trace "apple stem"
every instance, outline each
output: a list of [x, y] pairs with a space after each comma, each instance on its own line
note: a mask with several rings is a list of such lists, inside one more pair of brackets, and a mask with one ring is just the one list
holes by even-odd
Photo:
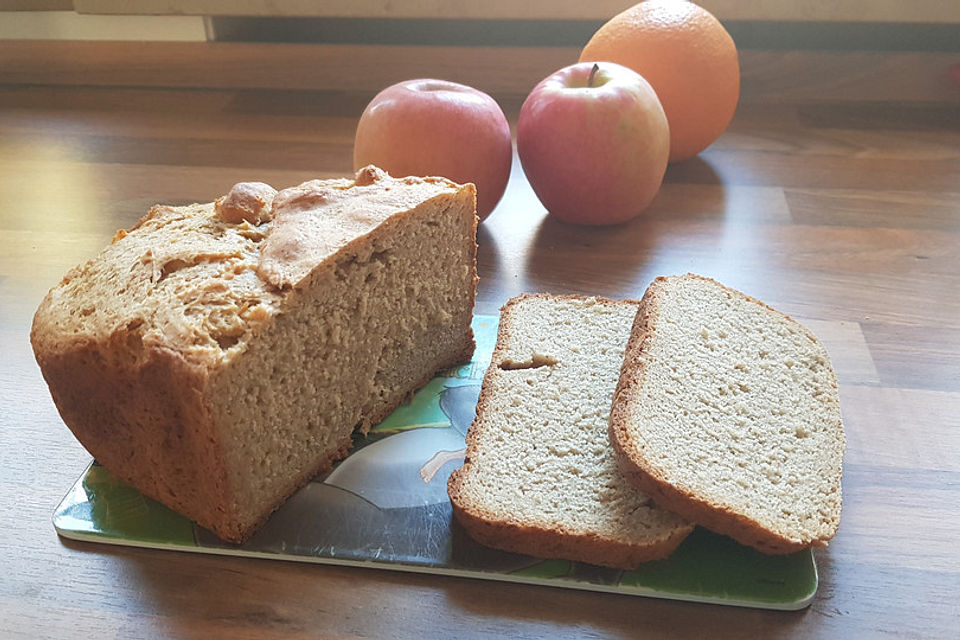
[[588, 77], [588, 82], [587, 84], [588, 88], [592, 88], [595, 76], [599, 70], [599, 65], [595, 62], [592, 68]]

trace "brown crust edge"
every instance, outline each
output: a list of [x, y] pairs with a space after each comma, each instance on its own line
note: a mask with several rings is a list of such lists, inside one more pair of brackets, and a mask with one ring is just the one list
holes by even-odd
[[[213, 530], [221, 530], [227, 540], [235, 537], [231, 529], [220, 529], [217, 517], [203, 517], [218, 513], [229, 498], [225, 469], [219, 459], [220, 433], [202, 434], [195, 425], [208, 423], [207, 410], [201, 399], [209, 378], [174, 351], [158, 347], [149, 348], [138, 361], [115, 361], [110, 345], [115, 341], [125, 342], [131, 332], [124, 329], [111, 335], [108, 342], [100, 343], [87, 339], [65, 339], [52, 333], [39, 322], [51, 304], [49, 293], [35, 316], [31, 339], [38, 364], [63, 421], [84, 448], [117, 478], [149, 497]], [[171, 467], [180, 468], [182, 473], [172, 474], [163, 471]], [[152, 423], [165, 425], [163, 429], [152, 428]]]
[[[120, 415], [112, 419], [106, 430], [89, 426], [103, 423], [102, 419], [91, 418], [90, 406], [111, 407], [108, 396], [127, 382], [143, 383], [143, 370], [151, 370], [150, 383], [137, 390], [139, 397], [146, 397], [171, 414], [170, 422], [209, 423], [202, 403], [200, 389], [208, 385], [209, 379], [199, 368], [171, 349], [156, 346], [145, 352], [142, 361], [120, 368], [113, 365], [109, 348], [87, 337], [57, 335], [43, 320], [54, 304], [55, 286], [46, 295], [34, 315], [30, 337], [36, 360], [63, 421], [84, 448], [117, 478], [149, 497], [184, 515], [225, 541], [240, 544], [249, 539], [289, 497], [319, 474], [331, 469], [336, 462], [346, 457], [352, 447], [352, 437], [347, 437], [334, 452], [297, 478], [274, 504], [252, 523], [241, 523], [235, 518], [220, 517], [230, 489], [226, 482], [226, 471], [215, 452], [204, 456], [199, 449], [182, 443], [164, 453], [172, 459], [200, 456], [206, 458], [193, 468], [210, 470], [215, 484], [190, 480], [169, 483], [165, 492], [154, 475], [143, 473], [139, 458], [124, 454], [114, 455], [114, 439], [108, 431], [123, 422]], [[440, 364], [408, 392], [401, 394], [381, 410], [362, 420], [364, 433], [382, 420], [441, 371], [469, 361], [476, 348], [471, 324], [478, 280], [476, 259], [478, 218], [476, 214], [476, 190], [473, 184], [460, 185], [444, 180], [459, 193], [468, 192], [472, 203], [469, 225], [470, 306], [462, 348], [455, 356]], [[207, 488], [203, 502], [188, 498], [183, 501], [169, 495], [171, 488], [180, 491], [191, 487]], [[60, 283], [79, 274], [88, 262], [69, 270]], [[164, 205], [155, 205], [131, 230], [140, 226]], [[221, 436], [217, 433], [209, 446], [219, 450]], [[119, 332], [110, 340], [124, 340], [127, 333]], [[91, 374], [90, 361], [103, 365]], [[99, 393], [105, 394], [102, 402], [90, 402]], [[195, 390], [193, 394], [182, 394], [183, 387]], [[164, 463], [165, 469], [176, 465]], [[77, 379], [84, 384], [78, 388]]]
[[578, 534], [559, 529], [551, 529], [527, 525], [511, 520], [502, 519], [472, 504], [461, 492], [464, 476], [470, 472], [471, 456], [477, 445], [477, 435], [484, 427], [480, 419], [490, 401], [490, 381], [501, 372], [499, 367], [513, 320], [509, 312], [516, 305], [527, 299], [582, 300], [594, 299], [604, 304], [638, 304], [637, 300], [617, 300], [609, 298], [574, 294], [559, 295], [539, 294], [522, 294], [511, 299], [501, 308], [501, 317], [496, 344], [489, 366], [485, 374], [477, 406], [476, 417], [470, 427], [466, 438], [467, 448], [464, 464], [452, 472], [448, 480], [448, 493], [456, 521], [471, 538], [483, 545], [507, 551], [543, 558], [559, 558], [619, 569], [634, 569], [639, 563], [665, 558], [673, 552], [693, 529], [693, 525], [676, 529], [669, 535], [653, 544], [645, 545], [626, 544], [617, 540], [589, 534]]
[[[697, 524], [768, 554], [790, 554], [810, 547], [825, 546], [835, 533], [836, 529], [828, 536], [800, 542], [786, 538], [771, 531], [749, 517], [685, 491], [680, 490], [653, 472], [640, 447], [630, 434], [630, 409], [634, 390], [642, 386], [645, 375], [645, 363], [642, 357], [646, 345], [653, 335], [661, 304], [659, 290], [670, 278], [661, 276], [651, 283], [641, 300], [628, 343], [619, 381], [615, 392], [610, 418], [610, 437], [620, 471], [634, 487], [650, 496], [656, 503]], [[800, 327], [809, 340], [822, 348], [821, 344], [807, 328], [789, 316], [752, 297], [730, 288], [710, 278], [690, 273], [673, 278], [692, 278], [712, 283], [741, 298], [760, 305]], [[842, 461], [844, 445], [842, 418], [838, 428], [841, 446], [840, 456]], [[835, 392], [838, 387], [834, 373], [832, 382]]]

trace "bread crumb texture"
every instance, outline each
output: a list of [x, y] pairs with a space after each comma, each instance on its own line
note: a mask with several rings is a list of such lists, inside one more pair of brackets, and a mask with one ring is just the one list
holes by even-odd
[[837, 383], [827, 352], [819, 341], [802, 325], [758, 301], [705, 278], [689, 275], [657, 280], [647, 292], [636, 325], [614, 409], [613, 441], [642, 478], [637, 486], [665, 490], [665, 504], [697, 522], [764, 550], [786, 552], [826, 542], [837, 530], [841, 507], [841, 472], [844, 441]]
[[366, 431], [438, 370], [469, 359], [473, 346], [470, 324], [476, 284], [475, 189], [437, 178], [393, 178], [372, 167], [361, 170], [355, 180], [313, 181], [278, 192], [260, 183], [241, 183], [215, 203], [177, 207], [158, 206], [92, 260], [71, 271], [48, 296], [36, 314], [32, 337], [36, 355], [67, 425], [102, 464], [138, 489], [197, 520], [226, 539], [242, 540], [290, 493], [347, 451], [353, 430]]
[[654, 506], [648, 497], [630, 487], [618, 471], [607, 433], [609, 410], [630, 329], [637, 307], [636, 302], [590, 298], [539, 295], [516, 298], [504, 306], [496, 351], [484, 380], [476, 417], [468, 436], [467, 461], [450, 482], [451, 498], [466, 530], [486, 544], [543, 557], [558, 557], [623, 567], [670, 553], [691, 528], [677, 516]]

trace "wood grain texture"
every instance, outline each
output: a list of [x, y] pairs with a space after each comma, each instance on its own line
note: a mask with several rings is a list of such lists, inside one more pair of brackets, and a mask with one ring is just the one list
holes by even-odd
[[[284, 187], [311, 177], [349, 174], [353, 128], [372, 87], [355, 85], [340, 93], [311, 79], [310, 86], [257, 89], [237, 70], [207, 88], [185, 88], [206, 81], [173, 82], [195, 52], [153, 57], [150, 68], [130, 69], [114, 57], [117, 82], [129, 87], [82, 86], [108, 76], [106, 52], [87, 76], [72, 77], [66, 67], [42, 68], [65, 52], [53, 44], [20, 70], [3, 65], [0, 98], [0, 448], [0, 538], [4, 577], [0, 582], [0, 637], [236, 638], [365, 637], [636, 637], [640, 630], [654, 637], [956, 637], [960, 577], [960, 421], [960, 138], [956, 118], [960, 96], [899, 94], [895, 86], [866, 90], [866, 79], [907, 73], [900, 57], [872, 57], [876, 65], [837, 84], [797, 57], [780, 57], [802, 85], [789, 88], [771, 70], [744, 76], [744, 100], [728, 133], [698, 158], [670, 167], [664, 187], [644, 217], [614, 229], [584, 229], [550, 220], [516, 165], [506, 197], [479, 231], [479, 313], [493, 313], [515, 293], [540, 291], [638, 297], [654, 276], [696, 271], [757, 297], [805, 322], [823, 340], [836, 363], [848, 440], [841, 528], [829, 548], [817, 551], [822, 587], [810, 609], [787, 614], [458, 579], [108, 547], [58, 540], [49, 521], [53, 508], [90, 459], [62, 423], [32, 357], [27, 337], [33, 312], [44, 294], [70, 267], [92, 256], [121, 227], [129, 227], [155, 202], [209, 201], [240, 180], [259, 179]], [[514, 124], [523, 92], [498, 96]], [[517, 63], [530, 73], [552, 55]], [[936, 67], [913, 83], [935, 85]]]
[[[154, 87], [297, 90], [375, 92], [395, 82], [426, 75], [464, 83], [488, 92], [525, 94], [548, 74], [577, 60], [581, 47], [515, 47], [298, 44], [211, 42], [151, 42], [5, 41], [0, 49], [0, 83], [44, 84], [73, 86]], [[920, 52], [744, 50], [740, 52], [742, 100], [760, 99], [779, 102], [820, 101], [827, 95], [834, 104], [866, 100], [908, 103], [957, 100], [957, 84], [950, 72], [958, 57], [953, 53]]]

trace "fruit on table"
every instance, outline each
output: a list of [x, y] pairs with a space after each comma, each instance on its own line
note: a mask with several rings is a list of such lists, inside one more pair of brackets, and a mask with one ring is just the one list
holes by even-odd
[[509, 177], [512, 158], [511, 130], [503, 112], [495, 100], [477, 89], [449, 81], [430, 79], [415, 79], [398, 83], [383, 90], [368, 104], [361, 117], [356, 132], [354, 148], [354, 164], [355, 170], [373, 163], [395, 177], [409, 176], [442, 176], [460, 183], [472, 182], [477, 186], [478, 214], [481, 220], [491, 213], [505, 190]]
[[645, 79], [630, 69], [614, 63], [579, 63], [563, 68], [540, 82], [528, 96], [521, 109], [517, 131], [517, 148], [527, 179], [550, 214], [564, 221], [590, 225], [608, 225], [624, 222], [636, 216], [649, 205], [661, 185], [669, 156], [669, 131], [666, 117], [654, 91]]
[[738, 101], [740, 78], [737, 50], [730, 35], [713, 15], [693, 3], [675, 0], [648, 0], [632, 7], [612, 18], [595, 33], [581, 52], [580, 61], [612, 61], [628, 66], [645, 77], [658, 94], [670, 126], [671, 141], [670, 162], [682, 160], [696, 155], [720, 136], [731, 121]]

